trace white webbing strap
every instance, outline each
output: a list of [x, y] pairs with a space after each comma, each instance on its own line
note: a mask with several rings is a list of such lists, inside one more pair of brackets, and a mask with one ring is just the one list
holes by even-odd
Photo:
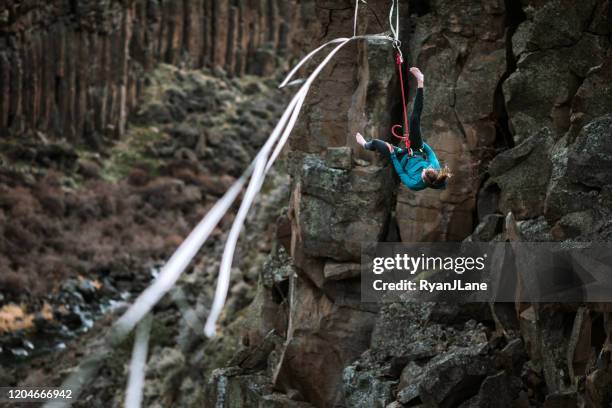
[[233, 203], [240, 193], [248, 177], [254, 166], [252, 164], [243, 174], [228, 190], [207, 213], [200, 222], [181, 244], [161, 270], [157, 279], [138, 296], [134, 302], [112, 327], [118, 332], [118, 338], [130, 332], [134, 327], [173, 286], [187, 266], [208, 238], [221, 219], [228, 211]]
[[[302, 87], [287, 108], [270, 137], [256, 158], [242, 175], [207, 213], [196, 227], [183, 242], [160, 271], [158, 278], [136, 298], [134, 302], [115, 324], [113, 328], [122, 334], [131, 331], [136, 325], [171, 288], [208, 238], [221, 219], [227, 212], [240, 193], [259, 158], [267, 154], [277, 139], [301, 97], [302, 91], [306, 93], [312, 82], [329, 60], [325, 61], [316, 70]], [[391, 37], [383, 35], [366, 35], [349, 38], [340, 38], [332, 40], [308, 54], [299, 64], [295, 66], [280, 86], [285, 86], [301, 66], [320, 50], [331, 44], [340, 43], [343, 47], [348, 41], [362, 39], [394, 41]], [[280, 144], [275, 148], [270, 161], [266, 160], [266, 174], [284, 145]], [[290, 133], [283, 133], [283, 144], [288, 137]], [[337, 50], [333, 50], [329, 57], [333, 56]]]
[[300, 68], [322, 49], [332, 44], [346, 41], [359, 40], [382, 40], [391, 42], [395, 39], [386, 35], [376, 34], [372, 34], [370, 35], [361, 35], [348, 38], [338, 38], [331, 40], [312, 51], [302, 58], [298, 64], [296, 64], [281, 83], [278, 88], [282, 88], [291, 84], [293, 76], [295, 75]]
[[[341, 48], [351, 41], [360, 39], [389, 41], [396, 44], [398, 31], [394, 31], [395, 39], [385, 35], [365, 35], [334, 39], [312, 51], [295, 66], [281, 84], [281, 88], [298, 80], [290, 82], [295, 73], [311, 58], [322, 49], [331, 44], [339, 43], [316, 68], [293, 98], [270, 136], [253, 161], [241, 176], [213, 206], [176, 250], [161, 270], [155, 281], [140, 294], [134, 302], [110, 328], [102, 342], [100, 349], [84, 362], [63, 381], [63, 386], [74, 390], [74, 394], [78, 395], [83, 387], [91, 381], [104, 361], [158, 302], [174, 285], [182, 273], [192, 260], [239, 195], [251, 174], [251, 179], [238, 213], [230, 231], [224, 252], [212, 309], [205, 326], [205, 332], [209, 337], [216, 333], [216, 324], [227, 296], [232, 260], [239, 234], [251, 206], [264, 181], [265, 177], [287, 141], [296, 122], [310, 86], [326, 65]], [[55, 401], [46, 403], [45, 407], [64, 407], [69, 404]], [[271, 148], [276, 144], [273, 153], [269, 155]], [[356, 32], [356, 9], [355, 16], [354, 32]]]
[[[350, 38], [336, 38], [320, 46], [305, 56], [288, 74], [279, 87], [282, 88], [291, 83], [292, 78], [301, 67], [321, 50], [329, 45], [339, 43], [313, 71], [289, 104], [265, 145], [260, 151], [254, 161], [254, 169], [246, 192], [236, 217], [229, 232], [220, 266], [218, 279], [212, 306], [203, 332], [209, 337], [213, 337], [216, 333], [217, 322], [222, 312], [229, 288], [231, 273], [231, 268], [236, 245], [245, 220], [257, 194], [261, 189], [266, 175], [286, 143], [296, 122], [307, 94], [312, 83], [327, 64], [340, 49], [349, 42], [358, 39], [384, 40], [394, 42], [398, 39], [383, 35], [370, 35], [356, 36], [356, 29], [358, 6], [360, 0], [356, 0], [355, 4], [354, 25], [354, 35]], [[272, 146], [276, 142], [281, 131], [282, 135], [273, 152], [266, 160]]]
[[353, 37], [357, 35], [357, 21], [358, 15], [359, 1], [361, 0], [355, 0], [354, 16], [353, 33]]
[[263, 183], [263, 179], [262, 175], [265, 171], [268, 160], [269, 153], [273, 145], [281, 135], [281, 132], [292, 115], [302, 94], [302, 88], [286, 109], [271, 135], [254, 160], [254, 170], [248, 187], [236, 217], [229, 232], [225, 247], [219, 273], [214, 299], [204, 330], [205, 334], [210, 337], [215, 335], [216, 331], [216, 323], [220, 315], [227, 296], [231, 274], [231, 267], [235, 248], [243, 222], [258, 191]]
[[131, 361], [129, 367], [129, 375], [126, 390], [126, 394], [124, 408], [140, 408], [142, 404], [145, 378], [147, 357], [149, 345], [149, 341], [152, 323], [152, 317], [149, 313], [138, 325], [135, 336]]
[[[395, 40], [399, 42], [399, 4], [398, 0], [392, 0], [392, 2], [389, 15], [389, 23], [391, 31]], [[393, 23], [393, 15], [395, 11], [395, 26]]]
[[[234, 253], [238, 238], [249, 210], [257, 194], [261, 189], [267, 173], [280, 153], [296, 123], [307, 93], [314, 80], [332, 58], [351, 39], [346, 39], [335, 47], [308, 78], [294, 97], [273, 132], [269, 140], [275, 142], [281, 130], [283, 130], [282, 136], [273, 153], [266, 162], [264, 158], [269, 152], [271, 145], [267, 143], [261, 151], [261, 157], [256, 158], [256, 164], [246, 193], [233, 223], [226, 243], [220, 268], [215, 297], [204, 330], [205, 334], [210, 337], [216, 335], [216, 325], [223, 308], [228, 292]], [[289, 120], [285, 127], [286, 117], [290, 113]]]
[[353, 31], [353, 36], [354, 38], [357, 34], [357, 25], [358, 15], [359, 3], [360, 1], [365, 4], [367, 5], [367, 2], [364, 0], [355, 0], [354, 18]]

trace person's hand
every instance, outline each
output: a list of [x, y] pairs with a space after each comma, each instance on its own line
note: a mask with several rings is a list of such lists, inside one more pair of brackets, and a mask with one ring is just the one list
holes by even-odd
[[387, 142], [387, 144], [386, 142], [388, 148], [391, 154], [392, 153], [394, 152], [394, 148], [391, 144]]

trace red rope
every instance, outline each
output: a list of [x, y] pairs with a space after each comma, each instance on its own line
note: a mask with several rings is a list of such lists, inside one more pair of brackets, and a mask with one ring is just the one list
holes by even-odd
[[401, 125], [394, 125], [391, 129], [392, 134], [397, 138], [404, 140], [405, 145], [407, 149], [410, 149], [410, 143], [408, 125], [408, 120], [407, 116], [406, 103], [405, 92], [403, 79], [402, 66], [402, 59], [400, 54], [396, 52], [395, 56], [396, 64], [398, 68], [400, 83], [402, 100], [403, 114], [403, 135], [399, 135], [395, 133], [395, 128]]

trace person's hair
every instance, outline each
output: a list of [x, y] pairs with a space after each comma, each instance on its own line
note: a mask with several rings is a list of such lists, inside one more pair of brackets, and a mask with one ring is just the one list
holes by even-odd
[[431, 167], [425, 169], [424, 180], [426, 184], [432, 187], [439, 187], [443, 185], [448, 179], [452, 177], [452, 173], [448, 167], [449, 166], [445, 166], [441, 169], [435, 169]]

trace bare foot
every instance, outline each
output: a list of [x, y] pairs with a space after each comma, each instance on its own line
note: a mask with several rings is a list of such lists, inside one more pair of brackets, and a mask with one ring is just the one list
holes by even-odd
[[422, 86], [422, 85], [424, 81], [424, 76], [422, 72], [416, 67], [411, 67], [409, 70], [415, 77], [416, 78], [419, 85]]
[[358, 132], [357, 131], [355, 138], [356, 136], [356, 139], [357, 143], [363, 147], [365, 145], [366, 141], [362, 135]]

